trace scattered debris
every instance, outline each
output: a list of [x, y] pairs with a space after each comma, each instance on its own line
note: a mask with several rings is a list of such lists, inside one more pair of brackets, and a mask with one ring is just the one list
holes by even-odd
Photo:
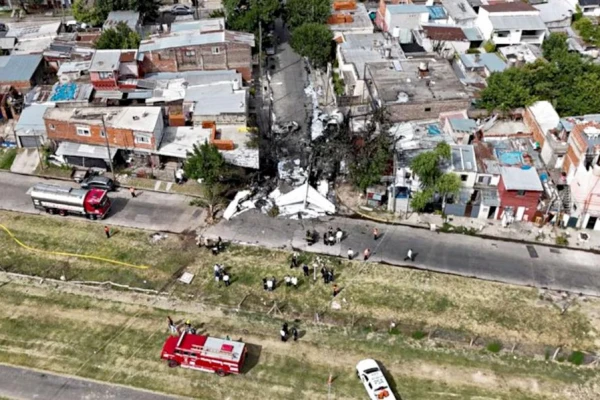
[[225, 210], [223, 214], [223, 218], [227, 220], [231, 219], [239, 210], [239, 204], [249, 198], [251, 194], [251, 190], [243, 190], [236, 193], [235, 197]]
[[275, 203], [279, 209], [280, 215], [285, 216], [289, 216], [292, 220], [300, 217], [305, 218], [311, 218], [325, 215], [335, 213], [336, 209], [335, 205], [306, 182], [305, 184], [275, 199]]
[[583, 232], [579, 232], [579, 240], [585, 242], [589, 240], [589, 234]]
[[301, 185], [305, 183], [307, 178], [307, 173], [305, 169], [300, 166], [300, 159], [294, 160], [283, 160], [278, 163], [278, 175], [279, 179], [289, 183], [293, 186], [297, 186]]
[[166, 234], [164, 234], [160, 232], [157, 232], [150, 235], [150, 240], [152, 243], [156, 243], [167, 238], [169, 236]]
[[191, 273], [187, 272], [184, 272], [179, 279], [180, 282], [187, 284], [191, 284], [192, 281], [195, 275]]

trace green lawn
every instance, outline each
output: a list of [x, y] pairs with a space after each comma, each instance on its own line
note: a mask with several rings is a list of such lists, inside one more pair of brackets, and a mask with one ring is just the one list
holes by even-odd
[[17, 149], [0, 149], [0, 169], [3, 170], [10, 170], [11, 167], [17, 155]]

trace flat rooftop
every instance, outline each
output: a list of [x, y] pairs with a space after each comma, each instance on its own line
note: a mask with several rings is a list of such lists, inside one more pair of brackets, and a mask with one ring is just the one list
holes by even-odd
[[[187, 127], [166, 127], [160, 148], [158, 152], [160, 155], [184, 159], [187, 157], [187, 153], [193, 151], [194, 144], [201, 144], [210, 140], [212, 130], [196, 126]], [[233, 165], [249, 168], [259, 169], [259, 150], [256, 148], [249, 148], [247, 145], [251, 138], [245, 126], [239, 125], [217, 125], [217, 131], [219, 132], [221, 140], [231, 140], [234, 144], [234, 150], [220, 151], [225, 161]]]
[[184, 103], [194, 103], [193, 112], [194, 115], [238, 114], [247, 112], [247, 93], [245, 89], [233, 90], [233, 83], [229, 82], [222, 82], [213, 84], [188, 87], [184, 99]]
[[458, 172], [477, 172], [477, 166], [475, 153], [474, 149], [472, 145], [451, 145], [451, 158], [452, 170]]
[[[469, 95], [448, 61], [444, 59], [429, 58], [419, 58], [395, 60], [368, 64], [367, 69], [368, 78], [372, 80], [377, 93], [377, 97], [386, 103], [423, 103], [433, 101], [439, 101], [459, 99], [468, 99]], [[426, 66], [427, 70], [426, 74], [420, 74], [419, 66]]]
[[56, 108], [48, 109], [44, 115], [44, 119], [50, 119], [88, 125], [102, 125], [101, 115], [104, 115], [105, 122], [106, 126], [121, 129], [126, 129], [147, 132], [153, 132], [158, 122], [162, 117], [161, 107], [100, 107], [64, 108]]
[[359, 79], [364, 79], [364, 70], [365, 64], [382, 61], [386, 60], [385, 55], [386, 49], [389, 49], [391, 59], [405, 58], [403, 51], [397, 41], [387, 40], [382, 33], [371, 33], [369, 34], [350, 34], [344, 36], [345, 42], [339, 45], [340, 52], [345, 63], [354, 64]]
[[368, 30], [373, 31], [374, 27], [364, 3], [357, 3], [354, 10], [333, 11], [330, 18], [334, 18], [337, 16], [347, 16], [351, 17], [351, 22], [329, 24], [330, 29], [335, 32], [342, 32], [363, 31]]

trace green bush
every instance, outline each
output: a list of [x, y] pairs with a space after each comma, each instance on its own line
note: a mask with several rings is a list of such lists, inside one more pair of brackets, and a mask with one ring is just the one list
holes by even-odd
[[416, 340], [420, 340], [426, 337], [427, 336], [426, 332], [419, 330], [417, 330], [411, 334], [411, 337]]
[[6, 170], [10, 169], [17, 155], [17, 149], [7, 149], [5, 150], [0, 152], [0, 169]]
[[397, 335], [401, 334], [400, 330], [396, 327], [394, 327], [389, 330], [389, 334], [393, 335]]
[[480, 50], [476, 48], [471, 48], [467, 50], [467, 54], [479, 54], [480, 52]]
[[567, 360], [571, 363], [575, 365], [582, 365], [585, 357], [583, 353], [579, 351], [573, 351], [569, 356]]
[[489, 352], [496, 353], [500, 352], [500, 351], [502, 348], [503, 347], [501, 342], [497, 341], [492, 341], [494, 342], [490, 342], [486, 347], [486, 348]]
[[487, 54], [488, 53], [492, 53], [495, 51], [496, 47], [496, 46], [491, 40], [486, 42], [483, 45], [483, 47]]
[[569, 242], [566, 235], [564, 234], [561, 235], [556, 237], [555, 241], [556, 245], [564, 246], [568, 246]]

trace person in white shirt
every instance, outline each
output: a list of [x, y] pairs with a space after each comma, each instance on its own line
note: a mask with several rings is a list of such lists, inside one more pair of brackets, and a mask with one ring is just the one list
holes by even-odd
[[223, 276], [223, 281], [225, 284], [225, 286], [229, 286], [230, 284], [230, 278], [228, 274], [226, 272]]
[[287, 338], [286, 332], [282, 329], [281, 331], [280, 329], [280, 334], [281, 340], [282, 342], [286, 342]]
[[354, 258], [354, 251], [350, 248], [349, 248], [347, 253], [348, 255], [348, 259], [351, 260]]
[[291, 285], [296, 288], [298, 288], [298, 278], [294, 276], [292, 277], [291, 278]]
[[343, 232], [342, 230], [338, 228], [336, 234], [336, 239], [337, 243], [341, 243], [343, 236]]
[[408, 249], [407, 255], [404, 259], [404, 261], [408, 260], [413, 261], [413, 253], [412, 249]]
[[267, 289], [268, 291], [272, 291], [273, 289], [273, 282], [270, 278], [268, 281], [267, 279]]
[[289, 276], [285, 276], [284, 279], [286, 286], [288, 286], [288, 288], [291, 284], [291, 277]]

